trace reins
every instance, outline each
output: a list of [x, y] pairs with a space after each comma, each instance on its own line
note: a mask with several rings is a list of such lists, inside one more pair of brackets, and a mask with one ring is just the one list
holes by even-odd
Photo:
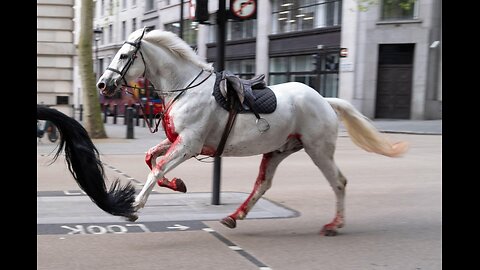
[[[141, 101], [138, 102], [142, 111], [143, 118], [147, 125], [151, 133], [157, 132], [161, 121], [162, 121], [166, 112], [170, 109], [174, 102], [178, 100], [182, 94], [188, 90], [196, 87], [200, 85], [206, 81], [214, 73], [210, 72], [208, 76], [198, 83], [193, 84], [201, 75], [205, 70], [202, 69], [198, 75], [184, 88], [173, 90], [158, 90], [153, 87], [154, 91], [161, 93], [159, 94], [180, 92], [174, 98], [168, 105], [168, 107], [165, 106], [165, 100], [166, 99], [162, 98], [163, 108], [162, 112], [154, 116], [155, 120], [159, 114], [158, 119], [155, 124], [155, 128], [152, 130], [151, 122], [147, 121], [146, 116], [145, 109]], [[139, 89], [143, 88], [127, 85], [129, 84], [125, 84], [121, 85], [128, 88]], [[124, 91], [132, 96], [134, 94], [127, 90]], [[146, 85], [145, 87], [142, 89], [146, 89]]]
[[[209, 72], [210, 74], [199, 82], [194, 85], [195, 81], [207, 70], [202, 69], [196, 77], [184, 88], [172, 90], [157, 90], [153, 85], [153, 91], [157, 92], [161, 95], [165, 96], [169, 93], [179, 93], [165, 106], [165, 98], [162, 97], [163, 110], [153, 117], [157, 118], [153, 129], [153, 125], [147, 120], [144, 106], [140, 100], [138, 100], [144, 120], [147, 124], [150, 132], [153, 133], [157, 132], [160, 123], [176, 101], [188, 90], [196, 87], [202, 84], [210, 78], [213, 72]], [[147, 89], [147, 84], [143, 88], [129, 85], [125, 78], [125, 75], [137, 57], [137, 52], [140, 53], [144, 66], [143, 78], [146, 75], [147, 67], [143, 54], [140, 50], [141, 41], [146, 31], [145, 27], [142, 34], [135, 42], [124, 41], [135, 48], [134, 52], [128, 55], [125, 55], [129, 60], [125, 66], [120, 70], [108, 67], [107, 70], [113, 71], [121, 76], [122, 83], [121, 87], [126, 87], [125, 92], [133, 96], [135, 95], [126, 89], [128, 88], [137, 89]], [[216, 152], [213, 156], [208, 156], [204, 158], [200, 158], [195, 157], [198, 161], [205, 162], [204, 159], [211, 157], [217, 157], [222, 154], [228, 135], [233, 127], [237, 113], [235, 108], [232, 106], [229, 114], [229, 118]]]
[[[165, 108], [165, 100], [166, 99], [162, 98], [163, 107], [163, 111], [159, 114], [158, 121], [156, 121], [154, 129], [153, 130], [151, 124], [146, 118], [145, 109], [140, 99], [138, 100], [142, 113], [145, 122], [146, 122], [151, 133], [154, 133], [158, 131], [158, 127], [160, 123], [163, 119], [166, 112], [168, 111], [175, 101], [177, 101], [184, 92], [188, 90], [196, 87], [200, 85], [206, 81], [213, 74], [212, 72], [205, 78], [197, 84], [193, 84], [201, 75], [205, 70], [202, 69], [198, 75], [184, 88], [173, 90], [164, 91], [153, 88], [155, 91], [160, 93], [160, 95], [167, 93], [171, 93], [180, 92], [169, 104], [167, 108]], [[128, 56], [129, 60], [127, 64], [123, 67], [121, 71], [113, 68], [108, 67], [107, 69], [116, 73], [120, 75], [123, 82], [122, 86], [128, 88], [139, 89], [143, 88], [128, 85], [128, 83], [125, 78], [126, 73], [133, 63], [136, 58], [137, 51], [141, 56], [142, 60], [144, 64], [144, 68], [143, 77], [145, 77], [147, 66], [143, 55], [140, 49], [141, 45], [141, 41], [144, 35], [148, 28], [144, 28], [141, 36], [134, 42], [125, 41], [124, 44], [128, 44], [135, 47], [135, 51], [130, 55]], [[133, 96], [135, 95], [131, 92], [125, 89], [125, 92]], [[153, 117], [157, 118], [158, 113]], [[146, 90], [146, 85], [144, 89]]]

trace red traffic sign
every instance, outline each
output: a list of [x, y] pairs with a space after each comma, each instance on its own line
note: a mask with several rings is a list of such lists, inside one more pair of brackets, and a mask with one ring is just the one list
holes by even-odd
[[257, 1], [255, 0], [231, 0], [230, 3], [230, 9], [231, 15], [233, 18], [231, 19], [240, 20], [245, 20], [252, 19], [256, 18], [257, 5]]

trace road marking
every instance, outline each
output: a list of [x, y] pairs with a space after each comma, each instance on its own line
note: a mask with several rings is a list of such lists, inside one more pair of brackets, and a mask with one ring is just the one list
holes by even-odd
[[235, 251], [243, 250], [242, 249], [242, 248], [238, 246], [229, 246], [229, 248]]
[[222, 235], [214, 230], [208, 227], [201, 229], [204, 231], [209, 233], [215, 237], [217, 239], [226, 245], [227, 245], [227, 247], [236, 252], [241, 256], [243, 257], [252, 263], [256, 266], [261, 270], [272, 270], [271, 268], [262, 262], [246, 251], [234, 243], [232, 242]]
[[163, 232], [186, 231], [202, 230], [206, 225], [200, 221], [182, 221], [180, 225], [179, 222], [165, 221], [161, 221], [159, 222], [153, 222], [131, 223], [127, 222], [103, 223], [80, 223], [76, 224], [72, 223], [68, 224], [37, 224], [37, 235], [77, 235], [100, 234], [115, 234], [138, 233]]
[[107, 167], [124, 177], [131, 181], [135, 182], [135, 184], [139, 186], [143, 186], [144, 184], [144, 183], [134, 178], [123, 172], [117, 168], [111, 165], [104, 162], [101, 163], [106, 167]]
[[170, 226], [166, 228], [168, 229], [170, 229], [184, 231], [190, 228], [191, 227], [181, 225], [179, 224], [174, 224], [174, 226]]

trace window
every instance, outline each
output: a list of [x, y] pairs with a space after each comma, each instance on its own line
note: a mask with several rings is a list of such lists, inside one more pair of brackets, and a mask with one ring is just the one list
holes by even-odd
[[69, 103], [69, 97], [67, 96], [56, 96], [56, 104], [59, 105], [68, 105]]
[[108, 41], [109, 43], [113, 43], [113, 24], [110, 24], [109, 27], [109, 36]]
[[103, 16], [104, 15], [105, 5], [105, 0], [101, 0], [100, 15]]
[[245, 59], [241, 60], [234, 60], [226, 61], [225, 64], [225, 69], [244, 79], [248, 79], [253, 77], [255, 74], [255, 59]]
[[122, 9], [126, 9], [127, 7], [127, 0], [122, 0]]
[[109, 16], [112, 16], [114, 11], [114, 3], [113, 1], [115, 0], [109, 0], [109, 4], [108, 13]]
[[[198, 22], [196, 22], [189, 20], [184, 20], [183, 23], [183, 40], [191, 46], [197, 47], [198, 26]], [[179, 36], [180, 34], [180, 22], [173, 22], [175, 23], [166, 24], [165, 23], [164, 28], [166, 31], [170, 31], [174, 33]]]
[[418, 6], [416, 0], [383, 0], [381, 10], [381, 20], [403, 20], [416, 19], [418, 16], [418, 12], [417, 10]]
[[238, 21], [228, 21], [226, 25], [227, 31], [227, 40], [238, 40], [247, 38], [251, 38], [256, 36], [256, 19], [250, 19], [252, 20]]
[[136, 18], [133, 18], [132, 21], [132, 27], [131, 32], [135, 32], [133, 31], [137, 30], [137, 25]]
[[136, 0], [132, 0], [132, 6], [136, 6]]
[[270, 63], [269, 84], [277, 84], [291, 81], [300, 82], [310, 86], [326, 97], [338, 97], [338, 70], [339, 56], [338, 52], [331, 52], [329, 53], [323, 53], [315, 55], [305, 55], [281, 57], [274, 57], [270, 58]]
[[122, 40], [126, 40], [127, 31], [126, 30], [126, 21], [122, 21]]
[[105, 43], [104, 36], [104, 28], [102, 27], [100, 27], [101, 32], [96, 35], [98, 35], [99, 43], [97, 44], [102, 45]]
[[[257, 19], [250, 19], [252, 20], [238, 21], [227, 21], [226, 26], [227, 31], [227, 35], [226, 39], [227, 41], [244, 39], [256, 37], [257, 27]], [[208, 38], [209, 42], [216, 42], [217, 25], [214, 24], [211, 31], [209, 31], [209, 36]], [[210, 21], [216, 21], [216, 14], [210, 14]]]
[[99, 63], [98, 61], [99, 74], [102, 74], [105, 70], [107, 68], [104, 68], [104, 58], [100, 58], [98, 59]]
[[302, 56], [282, 57], [276, 57], [270, 58], [270, 70], [269, 83], [272, 84], [284, 83], [290, 81], [302, 82], [316, 89], [315, 84], [315, 72], [314, 57], [311, 55], [300, 55]]
[[153, 0], [145, 0], [145, 12], [151, 11], [154, 10], [155, 7], [154, 4], [155, 1]]
[[274, 0], [272, 5], [273, 9], [272, 16], [273, 20], [272, 29], [272, 34], [308, 30], [312, 29], [333, 26], [341, 25], [342, 1], [338, 0], [302, 0], [298, 1], [288, 0]]

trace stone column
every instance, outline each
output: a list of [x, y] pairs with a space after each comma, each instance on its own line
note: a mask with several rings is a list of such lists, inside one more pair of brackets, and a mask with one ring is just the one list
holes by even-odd
[[255, 74], [265, 74], [267, 83], [268, 83], [269, 63], [269, 40], [268, 35], [270, 34], [272, 14], [271, 13], [271, 2], [267, 0], [257, 1], [257, 30], [256, 45]]

